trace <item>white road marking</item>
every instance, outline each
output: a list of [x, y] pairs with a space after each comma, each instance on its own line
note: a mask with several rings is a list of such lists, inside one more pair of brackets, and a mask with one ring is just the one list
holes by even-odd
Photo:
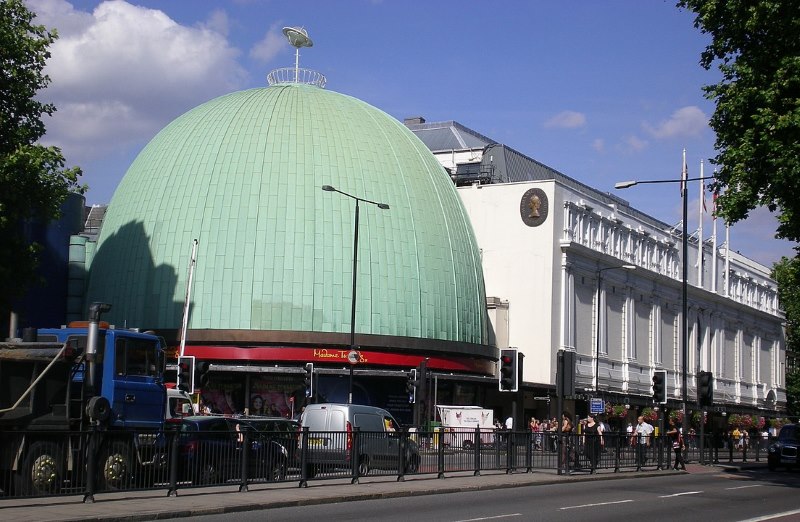
[[769, 520], [781, 518], [790, 516], [800, 514], [800, 509], [796, 509], [798, 510], [789, 511], [756, 517], [740, 521], [741, 522], [763, 522]]
[[727, 490], [733, 490], [758, 487], [762, 487], [765, 486], [761, 484], [757, 484], [755, 485], [747, 485], [735, 487], [725, 488]]
[[614, 501], [599, 503], [586, 504], [582, 505], [561, 507], [560, 510], [566, 510], [584, 508], [601, 506], [619, 504], [624, 503], [635, 502], [629, 498], [628, 500]]
[[664, 495], [658, 497], [660, 498], [666, 498], [682, 496], [689, 495], [700, 494], [704, 492], [702, 491], [691, 491], [689, 492], [685, 492], [677, 493], [669, 495]]
[[520, 517], [522, 516], [522, 513], [510, 513], [507, 515], [498, 515], [491, 517], [469, 518], [463, 520], [459, 520], [455, 522], [476, 522], [479, 520], [495, 520], [499, 518]]

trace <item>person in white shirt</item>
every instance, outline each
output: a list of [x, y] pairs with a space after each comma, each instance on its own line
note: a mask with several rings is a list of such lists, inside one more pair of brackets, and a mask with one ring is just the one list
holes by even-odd
[[513, 422], [514, 420], [512, 416], [510, 416], [506, 419], [505, 424], [505, 428], [510, 431], [511, 430], [513, 429]]
[[650, 436], [654, 430], [653, 426], [646, 422], [642, 416], [639, 416], [637, 425], [634, 429], [634, 441], [636, 445], [636, 453], [637, 471], [641, 470], [646, 461], [646, 457], [647, 449], [650, 445]]

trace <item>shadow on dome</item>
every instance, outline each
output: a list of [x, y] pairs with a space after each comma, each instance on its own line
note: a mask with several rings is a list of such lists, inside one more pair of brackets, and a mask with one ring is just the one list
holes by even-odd
[[150, 248], [151, 242], [141, 222], [131, 222], [119, 228], [117, 232], [99, 242], [100, 247], [91, 260], [85, 304], [97, 301], [110, 303], [113, 307], [107, 316], [109, 321], [121, 327], [137, 327], [145, 329], [179, 328], [182, 315], [183, 303], [174, 300], [177, 282], [177, 272], [175, 267], [165, 264], [155, 266]]

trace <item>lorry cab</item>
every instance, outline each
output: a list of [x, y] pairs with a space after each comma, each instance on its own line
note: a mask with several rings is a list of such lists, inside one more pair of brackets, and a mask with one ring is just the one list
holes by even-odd
[[[111, 407], [110, 426], [158, 430], [163, 426], [166, 397], [166, 389], [162, 380], [164, 364], [163, 348], [160, 339], [154, 335], [126, 329], [115, 329], [101, 322], [98, 334], [96, 377], [94, 394], [107, 398]], [[37, 330], [39, 341], [54, 341], [62, 343], [70, 343], [79, 354], [85, 353], [87, 348], [87, 329], [83, 323], [72, 323], [69, 327]], [[81, 387], [86, 376], [86, 365], [82, 362], [75, 370], [73, 377], [74, 396], [79, 397]]]

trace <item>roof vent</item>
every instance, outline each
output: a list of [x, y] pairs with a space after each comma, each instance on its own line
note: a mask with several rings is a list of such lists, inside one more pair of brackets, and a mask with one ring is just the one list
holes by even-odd
[[425, 118], [421, 116], [416, 116], [412, 117], [409, 117], [404, 119], [404, 125], [409, 126], [407, 125], [423, 124], [426, 122]]

